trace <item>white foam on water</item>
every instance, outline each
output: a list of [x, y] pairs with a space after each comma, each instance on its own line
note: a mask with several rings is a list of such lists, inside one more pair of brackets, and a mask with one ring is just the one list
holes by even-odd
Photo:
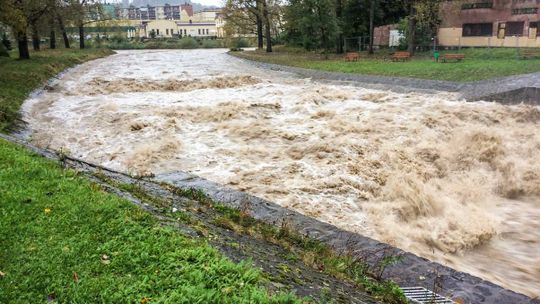
[[540, 296], [540, 132], [540, 108], [523, 105], [508, 106], [487, 102], [467, 103], [450, 94], [403, 94], [344, 85], [316, 83], [308, 79], [298, 79], [287, 73], [259, 69], [226, 55], [223, 50], [123, 51], [110, 57], [83, 64], [69, 71], [52, 85], [52, 89], [27, 100], [22, 109], [32, 134], [32, 141], [40, 146], [68, 151], [71, 155], [116, 169], [138, 174], [157, 174], [183, 170], [256, 195], [345, 229], [369, 236], [531, 296]]

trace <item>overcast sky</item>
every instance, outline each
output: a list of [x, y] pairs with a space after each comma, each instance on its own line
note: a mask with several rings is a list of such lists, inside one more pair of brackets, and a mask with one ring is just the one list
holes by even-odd
[[196, 0], [191, 2], [198, 3], [199, 3], [203, 5], [208, 5], [208, 6], [212, 5], [215, 6], [219, 6], [219, 7], [223, 6], [224, 1], [222, 0]]

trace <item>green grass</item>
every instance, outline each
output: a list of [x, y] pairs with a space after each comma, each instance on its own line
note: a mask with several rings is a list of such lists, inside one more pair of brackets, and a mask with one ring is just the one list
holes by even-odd
[[[44, 84], [50, 78], [67, 68], [83, 62], [112, 54], [113, 52], [108, 49], [85, 49], [85, 50], [73, 49], [69, 50], [61, 49], [55, 50], [46, 50], [31, 53], [31, 59], [22, 61], [12, 58], [0, 57], [0, 131], [5, 131], [17, 119], [20, 106], [32, 91], [36, 88]], [[12, 57], [16, 57], [15, 53], [11, 51]]]
[[342, 56], [330, 55], [328, 59], [324, 59], [322, 55], [314, 53], [300, 52], [296, 49], [286, 48], [281, 51], [278, 47], [277, 52], [269, 54], [258, 51], [235, 53], [238, 57], [265, 62], [326, 71], [372, 75], [454, 81], [461, 82], [475, 81], [519, 74], [540, 72], [540, 59], [518, 60], [516, 49], [464, 49], [460, 51], [445, 51], [452, 53], [464, 53], [466, 57], [465, 61], [454, 63], [436, 63], [429, 57], [429, 53], [420, 54], [407, 62], [390, 62], [388, 51], [382, 51], [375, 55], [361, 54], [361, 59], [357, 62], [347, 62], [343, 60]]
[[188, 239], [170, 228], [163, 227], [148, 213], [113, 195], [106, 193], [72, 171], [62, 169], [56, 164], [33, 155], [0, 139], [0, 303], [44, 303], [53, 298], [59, 303], [139, 303], [148, 300], [152, 303], [270, 303], [294, 302], [290, 296], [282, 295], [270, 297], [261, 286], [261, 274], [246, 263], [236, 264], [225, 258], [204, 242]]

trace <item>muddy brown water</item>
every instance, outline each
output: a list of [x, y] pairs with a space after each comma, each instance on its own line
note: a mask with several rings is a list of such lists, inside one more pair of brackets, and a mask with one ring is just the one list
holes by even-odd
[[206, 178], [256, 195], [342, 228], [368, 236], [530, 296], [540, 296], [540, 160], [540, 108], [529, 105], [505, 105], [488, 102], [468, 103], [449, 93], [428, 94], [412, 93], [407, 94], [313, 81], [282, 72], [259, 69], [225, 54], [224, 50], [192, 50], [188, 51], [123, 51], [110, 57], [83, 64], [67, 72], [44, 91], [27, 100], [23, 107], [23, 119], [27, 121], [31, 140], [37, 145], [64, 151], [74, 156], [115, 169], [137, 174], [163, 174], [180, 170], [191, 172]]

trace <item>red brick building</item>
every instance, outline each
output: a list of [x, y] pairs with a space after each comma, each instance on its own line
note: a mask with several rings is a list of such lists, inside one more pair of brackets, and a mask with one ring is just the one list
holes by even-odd
[[448, 1], [442, 5], [442, 22], [438, 32], [439, 44], [446, 46], [480, 46], [503, 47], [540, 47], [540, 33], [538, 29], [540, 25], [540, 0], [475, 0], [459, 1]]

